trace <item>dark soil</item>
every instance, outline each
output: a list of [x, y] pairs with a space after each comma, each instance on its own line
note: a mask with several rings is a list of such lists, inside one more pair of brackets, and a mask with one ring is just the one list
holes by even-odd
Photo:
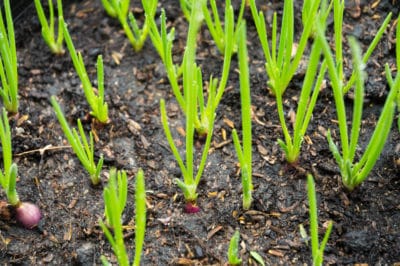
[[[212, 147], [198, 192], [201, 212], [189, 215], [183, 212], [184, 198], [172, 178], [180, 176], [179, 168], [170, 150], [160, 123], [159, 99], [166, 98], [171, 128], [183, 154], [184, 140], [177, 129], [184, 126], [184, 118], [175, 101], [160, 59], [149, 39], [142, 52], [134, 52], [117, 21], [107, 16], [98, 1], [73, 1], [65, 4], [65, 17], [76, 47], [83, 55], [89, 74], [95, 80], [97, 55], [102, 54], [105, 62], [106, 100], [109, 105], [111, 122], [102, 128], [93, 126], [88, 106], [68, 53], [63, 56], [53, 56], [43, 41], [33, 5], [29, 7], [16, 23], [17, 46], [19, 62], [20, 113], [12, 119], [14, 159], [19, 167], [18, 191], [21, 199], [38, 204], [43, 213], [42, 223], [34, 230], [26, 230], [11, 220], [0, 221], [0, 265], [99, 265], [101, 253], [116, 262], [109, 245], [97, 223], [103, 216], [102, 187], [92, 188], [87, 174], [66, 142], [49, 101], [51, 95], [55, 94], [72, 126], [80, 117], [86, 130], [92, 129], [98, 137], [96, 144], [97, 155], [105, 154], [103, 179], [106, 184], [108, 170], [113, 167], [127, 170], [130, 180], [130, 198], [124, 217], [124, 224], [132, 225], [134, 217], [133, 178], [138, 169], [143, 167], [146, 178], [148, 217], [142, 265], [221, 265], [227, 262], [226, 255], [230, 238], [236, 229], [240, 230], [241, 240], [240, 254], [245, 265], [256, 265], [249, 252], [257, 251], [268, 265], [277, 264], [288, 265], [311, 264], [311, 251], [299, 234], [299, 224], [309, 228], [305, 173], [311, 172], [316, 180], [321, 235], [328, 220], [333, 220], [334, 227], [325, 252], [325, 263], [339, 265], [361, 263], [376, 265], [400, 263], [400, 189], [399, 170], [400, 160], [399, 131], [394, 125], [381, 157], [368, 179], [351, 193], [346, 191], [324, 136], [327, 128], [337, 132], [335, 107], [329, 84], [320, 94], [297, 167], [288, 166], [276, 141], [282, 134], [277, 116], [275, 98], [268, 93], [264, 58], [249, 10], [244, 14], [247, 21], [253, 108], [253, 144], [254, 200], [251, 210], [242, 211], [241, 184], [236, 155], [231, 139], [231, 122], [240, 129], [240, 98], [236, 56], [233, 61], [227, 90], [218, 109]], [[366, 97], [360, 149], [360, 155], [374, 128], [388, 90], [384, 74], [384, 63], [395, 64], [395, 23], [394, 18], [367, 66]], [[374, 4], [370, 1], [348, 1], [345, 12], [344, 32], [356, 36], [366, 48], [389, 11], [398, 16], [400, 3], [396, 0], [383, 0]], [[222, 59], [211, 39], [207, 29], [203, 27], [199, 40], [198, 61], [207, 80], [211, 73], [218, 78], [221, 71]], [[160, 1], [167, 14], [169, 26], [176, 26], [177, 34], [174, 49], [176, 60], [180, 60], [184, 50], [187, 26], [177, 1]], [[286, 111], [294, 108], [303, 76], [299, 72], [285, 94]], [[259, 5], [270, 21], [273, 10], [282, 11], [282, 0]], [[127, 229], [126, 246], [133, 251], [134, 229]], [[134, 14], [142, 21], [143, 13], [135, 0]], [[349, 111], [352, 105], [351, 92], [347, 102]], [[300, 10], [295, 23], [301, 25]], [[351, 63], [346, 62], [347, 72]]]

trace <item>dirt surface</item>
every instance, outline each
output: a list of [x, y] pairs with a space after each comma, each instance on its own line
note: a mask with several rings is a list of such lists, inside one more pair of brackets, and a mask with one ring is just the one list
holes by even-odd
[[[117, 21], [107, 16], [98, 1], [73, 1], [65, 4], [65, 17], [76, 47], [82, 54], [90, 76], [95, 80], [97, 55], [102, 54], [105, 62], [106, 99], [109, 105], [111, 122], [103, 127], [93, 127], [88, 106], [68, 53], [58, 57], [51, 54], [42, 39], [34, 7], [29, 7], [16, 24], [17, 46], [19, 62], [20, 113], [11, 119], [14, 160], [18, 163], [20, 176], [17, 187], [21, 200], [37, 203], [43, 213], [42, 223], [36, 230], [25, 230], [12, 220], [0, 220], [0, 265], [99, 265], [101, 253], [116, 262], [109, 245], [98, 225], [98, 220], [103, 217], [102, 187], [92, 188], [87, 174], [65, 140], [49, 101], [51, 95], [56, 95], [70, 123], [74, 125], [79, 117], [87, 130], [93, 129], [97, 136], [96, 155], [105, 154], [103, 178], [105, 184], [110, 167], [128, 170], [130, 180], [128, 205], [124, 215], [124, 224], [133, 225], [134, 214], [133, 193], [134, 175], [140, 167], [144, 169], [146, 180], [148, 216], [142, 265], [225, 265], [229, 241], [235, 229], [240, 230], [241, 240], [240, 254], [245, 265], [256, 265], [249, 252], [257, 251], [268, 265], [276, 264], [287, 265], [310, 264], [311, 251], [299, 234], [299, 224], [309, 228], [305, 173], [313, 173], [316, 183], [321, 234], [330, 218], [335, 224], [325, 252], [325, 263], [339, 265], [361, 263], [376, 265], [400, 263], [400, 190], [399, 170], [400, 160], [399, 131], [394, 125], [381, 157], [368, 179], [351, 193], [346, 192], [324, 135], [329, 128], [338, 134], [333, 97], [329, 85], [320, 94], [297, 167], [288, 166], [276, 141], [282, 134], [277, 115], [275, 100], [268, 92], [264, 58], [249, 10], [245, 14], [248, 30], [253, 116], [253, 144], [254, 200], [251, 210], [242, 211], [241, 184], [236, 155], [231, 139], [231, 122], [240, 130], [240, 96], [236, 56], [233, 60], [227, 90], [218, 109], [212, 145], [204, 174], [198, 189], [200, 212], [196, 214], [183, 213], [184, 200], [182, 193], [173, 181], [173, 177], [181, 177], [179, 168], [170, 150], [160, 123], [159, 99], [166, 99], [170, 124], [182, 154], [185, 140], [178, 132], [185, 120], [173, 96], [161, 61], [149, 39], [141, 52], [134, 52]], [[367, 66], [366, 97], [361, 136], [360, 155], [374, 128], [388, 90], [384, 75], [384, 63], [395, 64], [394, 25], [394, 18]], [[400, 3], [396, 0], [382, 0], [376, 4], [371, 1], [350, 1], [346, 4], [344, 31], [358, 38], [365, 49], [390, 10], [398, 17]], [[207, 29], [203, 26], [198, 42], [197, 62], [202, 66], [206, 80], [212, 73], [216, 78], [221, 74], [222, 57], [211, 40]], [[176, 1], [160, 1], [167, 14], [169, 26], [175, 26], [177, 34], [174, 48], [175, 60], [181, 60], [186, 38], [187, 24]], [[285, 111], [296, 108], [302, 76], [299, 72], [285, 94]], [[282, 1], [259, 5], [270, 21], [274, 9], [281, 15]], [[126, 230], [126, 246], [133, 251], [134, 229]], [[134, 14], [143, 22], [143, 13], [135, 0]], [[301, 25], [300, 12], [296, 12], [296, 25]], [[351, 111], [351, 92], [346, 103]], [[346, 71], [349, 72], [350, 62], [345, 62]], [[235, 11], [239, 9], [238, 1], [234, 1]], [[196, 147], [201, 148], [201, 141], [196, 141]]]

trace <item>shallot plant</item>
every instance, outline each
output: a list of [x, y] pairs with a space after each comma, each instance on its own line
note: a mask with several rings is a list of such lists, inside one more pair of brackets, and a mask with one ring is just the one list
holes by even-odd
[[0, 95], [3, 101], [3, 104], [7, 111], [11, 113], [17, 113], [19, 104], [18, 95], [18, 73], [17, 66], [18, 64], [17, 59], [15, 39], [13, 21], [10, 4], [9, 0], [4, 0], [5, 17], [5, 21], [4, 21], [2, 12], [0, 12], [0, 78], [1, 80]]
[[[275, 12], [273, 19], [271, 43], [270, 48], [263, 12], [257, 12], [255, 0], [250, 0], [250, 5], [252, 14], [263, 49], [266, 61], [265, 67], [269, 78], [269, 86], [275, 96], [279, 119], [285, 140], [278, 139], [278, 142], [285, 154], [286, 160], [290, 163], [295, 163], [299, 158], [302, 142], [313, 112], [326, 69], [325, 63], [322, 64], [318, 76], [317, 74], [321, 53], [321, 45], [315, 40], [312, 46], [307, 69], [301, 92], [293, 127], [293, 136], [290, 135], [288, 126], [285, 117], [283, 101], [283, 95], [298, 68], [301, 59], [307, 46], [308, 41], [311, 37], [315, 22], [316, 20], [323, 29], [330, 10], [325, 0], [313, 1], [304, 1], [303, 8], [307, 10], [308, 16], [303, 22], [304, 26], [297, 48], [294, 45], [294, 12], [293, 1], [285, 0], [279, 43], [277, 41], [277, 17]], [[293, 56], [293, 49], [296, 50]]]
[[319, 242], [318, 227], [318, 215], [316, 194], [315, 187], [315, 183], [313, 177], [309, 174], [307, 177], [307, 185], [309, 206], [310, 228], [311, 242], [312, 256], [313, 262], [313, 266], [321, 266], [323, 263], [324, 253], [325, 247], [329, 238], [332, 229], [333, 223], [332, 221], [329, 221], [323, 239], [321, 243]]
[[82, 83], [82, 87], [86, 98], [92, 110], [90, 113], [93, 116], [101, 123], [105, 124], [109, 121], [108, 112], [108, 106], [104, 98], [104, 77], [103, 62], [101, 54], [97, 57], [97, 73], [98, 89], [96, 94], [95, 89], [92, 85], [86, 70], [81, 53], [77, 53], [76, 51], [70, 35], [68, 31], [67, 24], [63, 23], [63, 30], [65, 38], [66, 43], [69, 51], [76, 71]]
[[[202, 110], [203, 106], [203, 84], [201, 70], [195, 63], [195, 46], [197, 33], [201, 24], [202, 16], [201, 9], [193, 8], [191, 15], [191, 21], [188, 32], [187, 47], [184, 54], [183, 73], [183, 83], [186, 123], [186, 157], [185, 164], [179, 153], [169, 128], [166, 108], [164, 99], [160, 100], [161, 119], [166, 137], [174, 156], [177, 161], [183, 176], [183, 182], [179, 179], [175, 179], [177, 184], [183, 192], [186, 202], [185, 211], [189, 213], [194, 213], [200, 210], [196, 204], [197, 194], [197, 187], [200, 181], [204, 168], [210, 146], [214, 123], [215, 113], [214, 115], [215, 108], [213, 100], [209, 100], [208, 105], [210, 108], [207, 110]], [[195, 124], [197, 112], [197, 106], [200, 106], [201, 114], [206, 115], [207, 122], [205, 130], [207, 134], [200, 162], [196, 176], [194, 176], [194, 138]], [[216, 87], [215, 82], [210, 82], [209, 99], [215, 99], [216, 93], [215, 89]], [[195, 5], [201, 6], [201, 1], [196, 1]]]
[[158, 0], [143, 0], [141, 1], [143, 8], [145, 12], [145, 20], [142, 28], [140, 28], [133, 14], [129, 12], [129, 8], [130, 0], [102, 0], [103, 7], [109, 15], [118, 19], [123, 29], [131, 44], [135, 51], [141, 50], [146, 40], [149, 33], [149, 27], [150, 21], [154, 21], [155, 12], [157, 8]]
[[[277, 37], [278, 35], [277, 16], [274, 12], [272, 28], [271, 44], [270, 46], [264, 16], [262, 11], [258, 11], [254, 0], [249, 0], [251, 11], [264, 54], [266, 62], [265, 67], [269, 79], [268, 84], [273, 94], [279, 97], [283, 95], [298, 68], [309, 40], [312, 35], [312, 31], [314, 27], [315, 21], [324, 24], [329, 14], [330, 9], [327, 6], [326, 0], [306, 1], [305, 0], [304, 5], [308, 5], [308, 16], [304, 24], [297, 47], [295, 47], [294, 38], [294, 2], [290, 0], [284, 0], [284, 6], [279, 43]], [[316, 20], [317, 17], [320, 19]]]
[[[343, 55], [343, 17], [345, 6], [345, 0], [333, 0], [334, 12], [333, 16], [334, 28], [334, 34], [335, 40], [334, 44], [335, 50], [336, 65], [339, 81], [345, 83], [344, 67], [343, 62], [344, 62]], [[362, 57], [362, 63], [366, 65], [370, 57], [383, 35], [392, 17], [392, 13], [389, 13], [376, 33], [374, 38], [370, 44], [366, 51]], [[354, 68], [352, 73], [348, 80], [346, 84], [343, 85], [343, 92], [345, 93], [349, 91], [353, 86], [357, 78], [357, 74]]]
[[317, 25], [317, 37], [321, 43], [324, 56], [328, 66], [328, 70], [334, 97], [339, 129], [341, 152], [335, 143], [329, 130], [327, 136], [329, 147], [339, 167], [341, 174], [343, 183], [346, 188], [351, 191], [366, 179], [378, 159], [383, 148], [391, 128], [396, 104], [396, 99], [400, 85], [400, 79], [398, 75], [393, 83], [392, 81], [389, 69], [386, 65], [386, 76], [390, 86], [390, 90], [373, 133], [364, 152], [357, 163], [355, 160], [359, 146], [358, 140], [361, 128], [364, 94], [364, 83], [365, 79], [364, 64], [359, 45], [354, 38], [349, 37], [349, 44], [352, 52], [353, 62], [353, 71], [355, 76], [354, 93], [354, 100], [350, 132], [348, 128], [348, 121], [346, 117], [346, 112], [344, 96], [345, 89], [341, 74], [341, 61], [335, 61], [327, 41], [321, 28]]
[[238, 257], [239, 247], [240, 234], [239, 231], [235, 231], [235, 232], [230, 241], [228, 252], [228, 262], [230, 266], [240, 265], [242, 262], [242, 260]]
[[[221, 78], [219, 82], [216, 78], [211, 77], [208, 84], [209, 90], [206, 104], [204, 100], [203, 85], [203, 79], [200, 69], [192, 65], [195, 62], [190, 62], [187, 57], [189, 53], [194, 59], [196, 50], [196, 38], [198, 30], [201, 26], [204, 16], [202, 8], [206, 0], [194, 1], [191, 11], [191, 16], [188, 33], [185, 56], [181, 66], [174, 64], [172, 57], [172, 46], [175, 32], [174, 28], [167, 34], [165, 11], [162, 11], [161, 18], [161, 30], [159, 31], [154, 21], [151, 24], [150, 36], [155, 47], [161, 58], [166, 69], [167, 75], [176, 99], [184, 114], [188, 114], [187, 105], [187, 89], [181, 90], [178, 82], [181, 72], [185, 71], [189, 68], [196, 73], [196, 79], [198, 83], [196, 93], [198, 105], [195, 109], [196, 114], [193, 121], [196, 132], [200, 135], [205, 135], [209, 133], [208, 130], [210, 122], [210, 117], [214, 115], [216, 109], [221, 99], [225, 89], [230, 71], [230, 67], [233, 48], [235, 42], [234, 33], [234, 19], [232, 6], [226, 6], [225, 13], [225, 46], [224, 59]], [[187, 85], [183, 84], [184, 89]]]
[[[106, 237], [110, 243], [118, 262], [119, 266], [126, 266], [130, 265], [129, 260], [124, 241], [124, 227], [121, 222], [123, 213], [126, 205], [127, 199], [128, 185], [127, 176], [125, 171], [118, 171], [112, 170], [110, 172], [110, 176], [108, 184], [103, 193], [104, 198], [106, 222], [101, 221], [100, 219], [99, 224], [103, 231]], [[144, 175], [142, 170], [140, 169], [136, 176], [135, 199], [135, 207], [136, 211], [135, 218], [135, 254], [132, 266], [140, 266], [141, 255], [144, 241], [146, 226], [146, 199]], [[101, 256], [102, 265], [111, 265], [104, 256]]]
[[246, 211], [250, 208], [252, 201], [252, 192], [253, 188], [252, 179], [252, 141], [251, 108], [250, 85], [249, 76], [248, 57], [246, 39], [246, 27], [244, 22], [239, 30], [238, 41], [238, 49], [240, 78], [241, 113], [242, 111], [242, 132], [243, 138], [241, 147], [238, 135], [235, 129], [233, 129], [232, 134], [234, 145], [240, 165], [242, 178], [243, 196], [243, 207]]
[[74, 152], [84, 167], [88, 172], [90, 176], [91, 181], [93, 185], [98, 185], [101, 181], [100, 175], [103, 163], [103, 155], [100, 155], [100, 158], [97, 164], [95, 163], [94, 156], [94, 143], [93, 136], [91, 132], [89, 134], [89, 143], [88, 141], [81, 122], [80, 119], [77, 120], [78, 132], [75, 128], [71, 130], [67, 122], [59, 104], [54, 96], [51, 97], [51, 102], [55, 112], [58, 120], [64, 133]]
[[294, 163], [298, 160], [304, 136], [311, 118], [324, 77], [327, 67], [325, 62], [323, 62], [317, 76], [318, 67], [320, 62], [321, 52], [321, 46], [319, 42], [315, 41], [312, 47], [307, 69], [303, 82], [299, 100], [293, 123], [293, 135], [290, 135], [288, 126], [286, 122], [283, 103], [281, 95], [276, 95], [277, 102], [277, 106], [280, 122], [285, 140], [278, 139], [278, 143], [284, 152], [286, 159], [289, 163]]
[[12, 162], [12, 151], [11, 138], [12, 138], [6, 110], [3, 107], [2, 113], [0, 117], [0, 139], [2, 148], [3, 162], [3, 166], [4, 170], [0, 172], [0, 183], [6, 194], [8, 202], [16, 211], [16, 217], [17, 221], [21, 223], [25, 228], [31, 229], [37, 226], [40, 220], [41, 216], [39, 208], [35, 205], [31, 203], [25, 202], [21, 202], [18, 195], [16, 188], [16, 181], [18, 174], [18, 169], [17, 164]]
[[[226, 39], [226, 26], [222, 23], [223, 19], [219, 16], [217, 4], [216, 0], [210, 0], [205, 2], [202, 8], [206, 24], [213, 39], [217, 47], [223, 55], [225, 51]], [[243, 20], [243, 16], [246, 4], [246, 0], [242, 0], [238, 16], [234, 30], [234, 39], [237, 39], [238, 29]], [[181, 9], [189, 22], [190, 24], [190, 13], [192, 5], [193, 0], [180, 0]], [[225, 0], [225, 14], [227, 14], [226, 9], [231, 7], [231, 0]], [[208, 7], [207, 2], [209, 2], [211, 10], [211, 12]], [[235, 45], [233, 51], [236, 52], [237, 48]], [[235, 23], [233, 21], [229, 23]]]
[[34, 0], [35, 6], [42, 29], [42, 35], [44, 40], [50, 49], [52, 53], [57, 54], [64, 54], [65, 51], [63, 47], [63, 38], [64, 40], [63, 31], [63, 23], [64, 25], [63, 13], [62, 0], [57, 0], [58, 24], [58, 35], [56, 39], [54, 12], [53, 0], [48, 0], [49, 15], [49, 19], [47, 19], [45, 14], [40, 0]]

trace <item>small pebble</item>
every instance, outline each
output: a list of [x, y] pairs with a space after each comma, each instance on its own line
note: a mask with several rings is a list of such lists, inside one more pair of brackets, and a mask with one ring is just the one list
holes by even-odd
[[88, 242], [86, 243], [85, 243], [80, 247], [76, 250], [77, 256], [77, 264], [80, 265], [93, 265], [94, 251], [94, 246], [92, 243]]

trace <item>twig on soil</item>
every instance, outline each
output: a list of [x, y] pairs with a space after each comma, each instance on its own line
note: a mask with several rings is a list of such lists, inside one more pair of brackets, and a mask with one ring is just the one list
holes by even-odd
[[42, 155], [43, 155], [45, 151], [54, 150], [59, 150], [69, 148], [71, 148], [71, 146], [69, 145], [56, 146], [52, 146], [52, 144], [49, 144], [42, 148], [25, 151], [20, 153], [14, 154], [14, 157], [20, 157], [34, 153], [38, 152]]

